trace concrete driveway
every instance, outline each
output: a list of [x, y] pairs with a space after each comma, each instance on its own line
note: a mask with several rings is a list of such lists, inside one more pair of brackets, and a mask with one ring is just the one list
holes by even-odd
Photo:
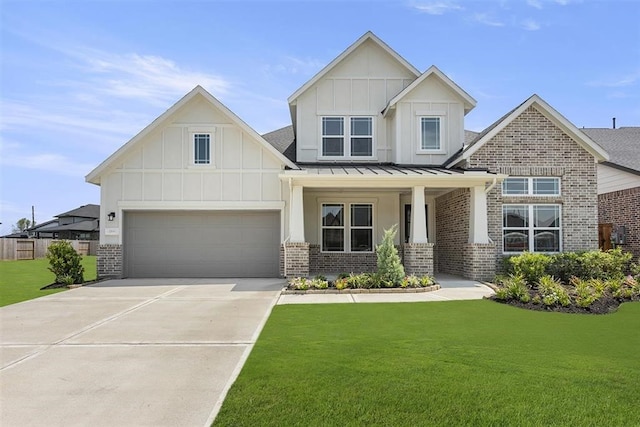
[[230, 385], [237, 375], [257, 338], [284, 284], [283, 279], [132, 279], [109, 281], [1, 308], [0, 313], [0, 425], [5, 426], [115, 426], [209, 426]]

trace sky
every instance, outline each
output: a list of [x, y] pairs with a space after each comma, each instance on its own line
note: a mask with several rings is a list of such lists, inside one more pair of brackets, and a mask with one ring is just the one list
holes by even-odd
[[537, 0], [499, 1], [425, 0], [333, 1], [77, 0], [0, 0], [0, 235], [9, 233], [19, 218], [30, 218], [33, 205], [37, 224], [87, 203], [99, 204], [99, 187], [83, 180], [90, 171], [198, 84], [206, 89], [261, 134], [291, 124], [287, 98], [369, 29], [422, 72], [434, 64], [477, 100], [477, 107], [466, 116], [465, 129], [480, 131], [535, 92], [578, 127], [610, 127], [615, 116], [618, 126], [640, 126], [640, 1]]

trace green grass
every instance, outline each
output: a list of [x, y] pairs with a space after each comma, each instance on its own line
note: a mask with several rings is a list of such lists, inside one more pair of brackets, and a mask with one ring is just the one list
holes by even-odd
[[[15, 303], [36, 298], [65, 290], [65, 288], [52, 289], [48, 290], [40, 290], [41, 288], [54, 282], [55, 278], [54, 274], [48, 270], [49, 264], [48, 259], [44, 259], [12, 261], [0, 261], [0, 306], [4, 306]], [[96, 256], [87, 256], [82, 258], [82, 264], [85, 269], [84, 277], [85, 281], [96, 280]]]
[[323, 426], [378, 425], [382, 426], [463, 425], [519, 425], [621, 426], [640, 425], [640, 303], [626, 303], [614, 314], [597, 316], [528, 311], [486, 300], [392, 304], [294, 305], [276, 306], [240, 375], [231, 389], [214, 424], [218, 426]]

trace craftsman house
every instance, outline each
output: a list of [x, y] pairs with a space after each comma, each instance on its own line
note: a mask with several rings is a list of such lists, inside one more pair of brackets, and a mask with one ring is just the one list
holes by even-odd
[[101, 186], [101, 228], [98, 268], [100, 277], [272, 277], [375, 270], [375, 249], [386, 229], [398, 224], [397, 242], [407, 273], [447, 272], [477, 279], [491, 278], [502, 255], [528, 251], [551, 252], [598, 248], [596, 162], [608, 160], [605, 151], [535, 94], [480, 133], [465, 132], [465, 115], [477, 106], [474, 99], [434, 65], [422, 73], [369, 31], [288, 98], [292, 125], [261, 136], [203, 88], [194, 89], [91, 172], [87, 181]]

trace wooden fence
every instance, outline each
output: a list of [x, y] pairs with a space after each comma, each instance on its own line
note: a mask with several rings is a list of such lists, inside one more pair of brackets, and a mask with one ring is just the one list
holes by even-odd
[[[13, 238], [0, 238], [0, 260], [18, 260], [44, 258], [50, 244], [57, 241], [56, 239], [35, 239]], [[85, 241], [87, 240], [72, 240], [71, 243], [75, 250], [82, 255], [96, 255], [97, 249], [99, 242], [96, 240]]]

